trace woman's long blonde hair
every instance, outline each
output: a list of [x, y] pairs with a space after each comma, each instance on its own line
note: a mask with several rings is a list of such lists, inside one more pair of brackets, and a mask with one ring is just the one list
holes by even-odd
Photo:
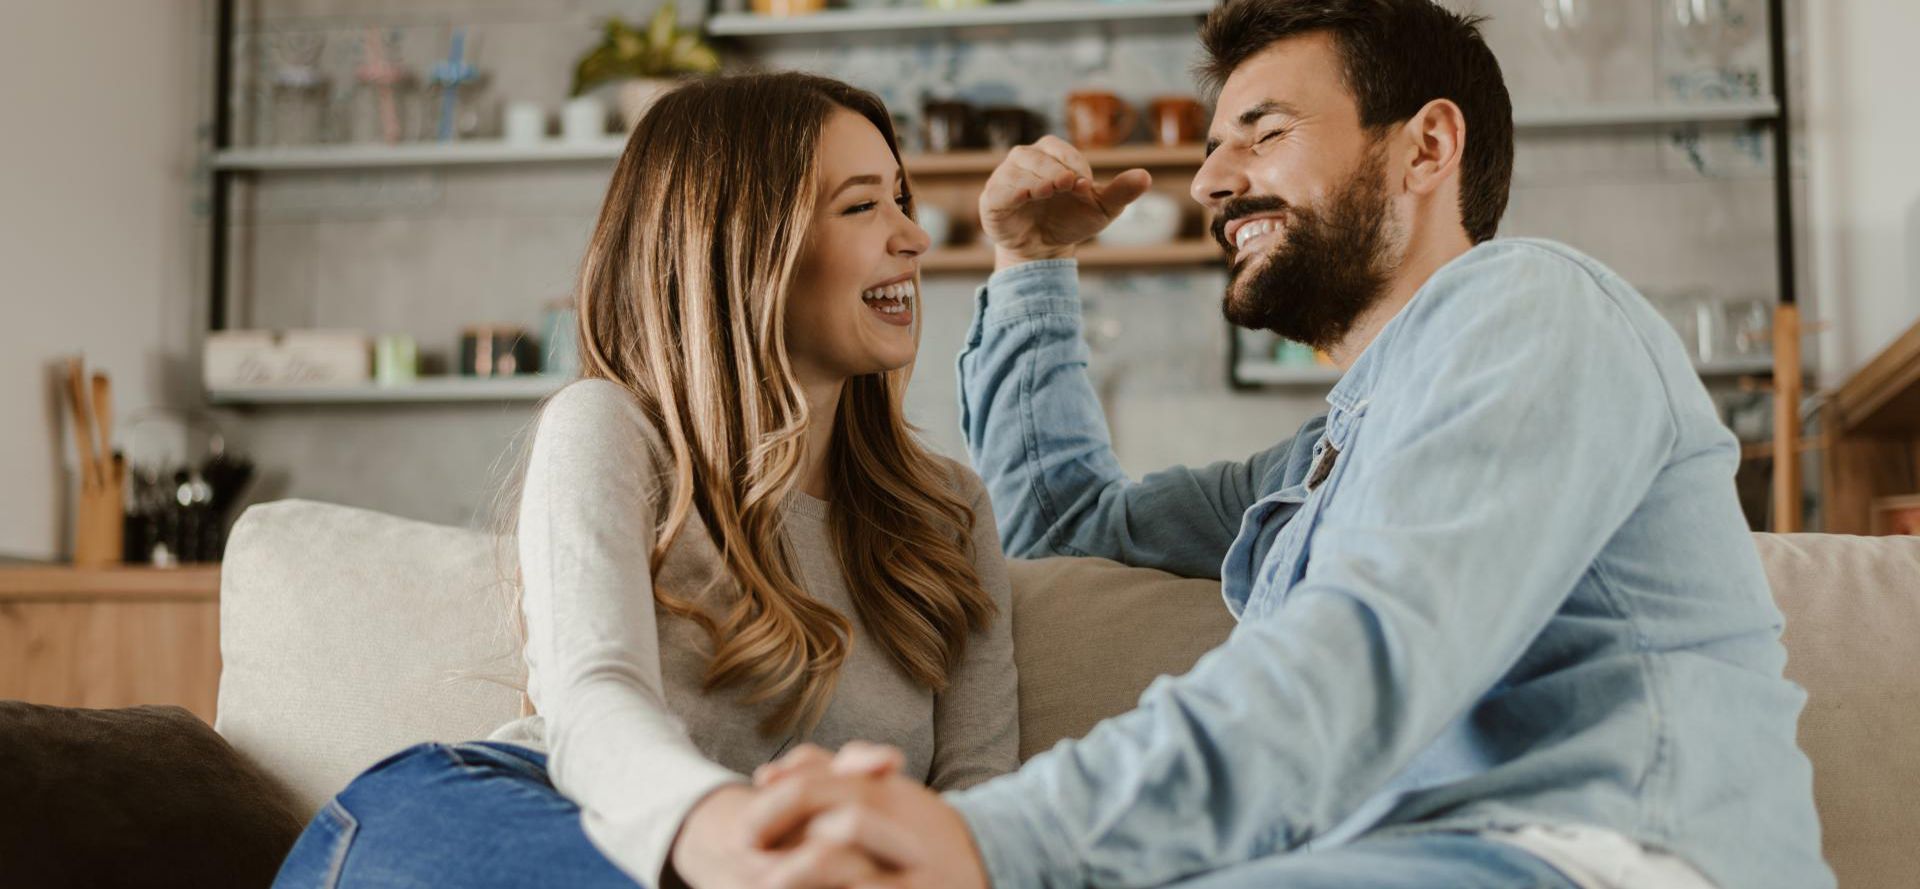
[[[660, 97], [637, 125], [618, 163], [581, 267], [576, 298], [583, 377], [609, 380], [631, 391], [671, 451], [670, 487], [649, 561], [656, 580], [670, 547], [696, 515], [714, 539], [736, 591], [718, 604], [695, 601], [704, 591], [653, 589], [662, 610], [702, 626], [713, 645], [704, 688], [745, 687], [748, 702], [782, 701], [760, 728], [768, 733], [812, 728], [829, 704], [852, 641], [848, 619], [805, 593], [782, 540], [782, 503], [798, 483], [810, 410], [790, 363], [784, 325], [786, 304], [817, 205], [820, 136], [835, 109], [846, 108], [870, 120], [899, 158], [890, 116], [876, 96], [832, 79], [797, 73], [772, 73], [696, 80]], [[920, 446], [901, 409], [908, 369], [851, 378], [844, 387], [831, 437], [829, 527], [855, 610], [869, 634], [908, 677], [935, 691], [943, 690], [971, 632], [986, 627], [996, 610], [972, 567], [972, 509], [957, 493], [947, 467]], [[500, 513], [510, 540], [519, 484], [514, 483]]]

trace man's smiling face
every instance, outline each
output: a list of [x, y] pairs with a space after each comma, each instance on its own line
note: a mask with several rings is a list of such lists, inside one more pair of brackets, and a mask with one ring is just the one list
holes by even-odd
[[1230, 322], [1268, 331], [1321, 348], [1333, 346], [1380, 295], [1397, 261], [1391, 254], [1400, 238], [1393, 224], [1383, 139], [1362, 126], [1358, 104], [1345, 82], [1340, 51], [1329, 33], [1315, 32], [1280, 39], [1233, 70], [1222, 87], [1209, 137], [1207, 159], [1194, 179], [1191, 195], [1214, 213], [1213, 234], [1230, 256], [1232, 271], [1223, 308]]

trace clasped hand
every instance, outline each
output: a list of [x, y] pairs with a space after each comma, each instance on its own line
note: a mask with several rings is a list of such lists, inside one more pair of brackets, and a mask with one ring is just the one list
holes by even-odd
[[708, 796], [687, 816], [672, 851], [672, 869], [694, 889], [987, 889], [984, 871], [965, 821], [936, 794], [900, 773], [903, 756], [892, 747], [854, 741], [835, 754], [807, 744], [756, 771], [752, 788], [731, 785]]

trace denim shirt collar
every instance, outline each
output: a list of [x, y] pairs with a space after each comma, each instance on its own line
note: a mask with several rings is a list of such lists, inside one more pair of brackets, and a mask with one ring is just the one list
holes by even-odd
[[1331, 409], [1328, 422], [1328, 434], [1333, 435], [1345, 416], [1362, 414], [1374, 397], [1379, 379], [1396, 335], [1410, 322], [1406, 320], [1424, 295], [1434, 288], [1434, 282], [1479, 249], [1477, 244], [1436, 269], [1380, 331], [1330, 390], [1326, 399]]

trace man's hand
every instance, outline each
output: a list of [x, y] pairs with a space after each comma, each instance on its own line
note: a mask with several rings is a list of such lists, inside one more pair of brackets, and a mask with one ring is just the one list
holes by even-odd
[[1074, 247], [1098, 234], [1129, 204], [1146, 192], [1152, 179], [1145, 169], [1132, 169], [1118, 175], [1103, 186], [1094, 185], [1091, 168], [1079, 150], [1057, 137], [1047, 135], [1032, 145], [1015, 147], [989, 178], [978, 203], [984, 236], [995, 245], [996, 269], [1023, 262], [1072, 256]]
[[[894, 748], [855, 742], [831, 758], [817, 748], [805, 746], [754, 775], [763, 792], [748, 805], [744, 818], [750, 843], [760, 850], [778, 849], [795, 843], [839, 849], [854, 847], [867, 851], [881, 868], [880, 877], [858, 884], [905, 889], [987, 889], [986, 875], [970, 831], [961, 816], [930, 790], [898, 773], [902, 758]], [[833, 885], [837, 875], [827, 869], [833, 863], [822, 859], [820, 870], [799, 870], [798, 882], [807, 885]]]
[[[839, 830], [778, 849], [751, 845], [744, 817], [764, 791], [738, 786], [722, 787], [701, 800], [686, 817], [670, 851], [669, 886], [674, 886], [671, 876], [696, 889], [839, 889], [859, 885], [876, 885], [888, 871], [858, 840], [865, 838]], [[872, 844], [881, 845], [891, 841], [891, 835], [884, 827]]]

